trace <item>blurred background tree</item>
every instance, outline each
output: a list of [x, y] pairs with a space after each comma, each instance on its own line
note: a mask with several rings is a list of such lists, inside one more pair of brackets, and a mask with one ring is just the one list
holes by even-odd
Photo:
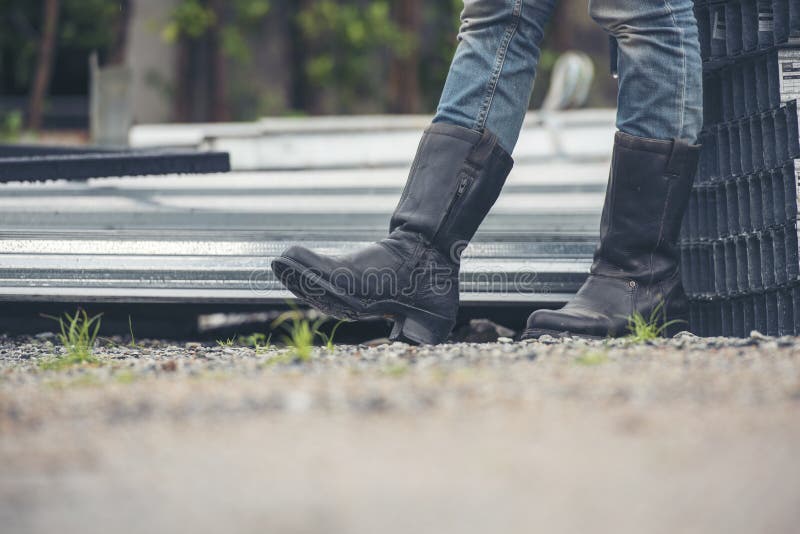
[[[296, 30], [305, 48], [299, 75], [305, 85], [306, 107], [309, 112], [322, 113], [338, 111], [348, 113], [368, 111], [360, 104], [371, 101], [381, 109], [389, 105], [386, 87], [381, 87], [383, 80], [374, 74], [385, 72], [385, 65], [393, 59], [406, 59], [416, 53], [418, 42], [412, 28], [403, 28], [393, 17], [393, 11], [386, 0], [340, 2], [336, 0], [319, 0], [303, 3], [296, 15]], [[417, 9], [420, 0], [406, 0], [404, 8], [394, 11], [404, 12]]]
[[[433, 113], [455, 48], [462, 0], [194, 0], [160, 0], [167, 17], [150, 25], [151, 38], [170, 48], [174, 62], [165, 79], [153, 80], [163, 86], [163, 98], [170, 100], [173, 121], [252, 120], [265, 115], [363, 113]], [[0, 123], [15, 126], [20, 113], [24, 113], [24, 123], [37, 129], [45, 115], [45, 126], [63, 126], [53, 119], [50, 104], [68, 96], [85, 96], [88, 92], [88, 55], [97, 50], [102, 64], [123, 64], [131, 61], [128, 38], [132, 17], [150, 16], [155, 0], [0, 0], [0, 116]], [[614, 106], [615, 85], [607, 73], [607, 39], [588, 17], [586, 0], [560, 0], [545, 38], [533, 106], [539, 105], [548, 84], [550, 72], [559, 52], [574, 48], [587, 52], [595, 61], [598, 74], [590, 105]]]
[[[98, 51], [105, 62], [121, 63], [124, 59], [129, 11], [129, 0], [0, 0], [0, 64], [0, 95], [26, 95], [28, 99], [26, 108], [0, 109], [0, 113], [9, 118], [24, 114], [28, 128], [37, 130], [41, 127], [47, 93], [54, 91], [64, 95], [88, 93], [88, 53]], [[23, 121], [11, 121], [13, 125]]]
[[208, 115], [202, 116], [200, 120], [224, 121], [232, 119], [228, 96], [229, 63], [249, 64], [251, 60], [250, 46], [258, 31], [259, 25], [270, 13], [270, 2], [266, 0], [181, 0], [173, 10], [170, 20], [162, 31], [162, 37], [165, 41], [178, 44], [177, 88], [175, 92], [176, 120], [191, 121], [199, 110], [202, 115], [207, 109]]

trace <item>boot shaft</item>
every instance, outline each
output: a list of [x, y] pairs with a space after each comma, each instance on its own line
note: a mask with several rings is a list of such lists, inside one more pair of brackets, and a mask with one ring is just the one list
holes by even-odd
[[437, 123], [430, 126], [424, 134], [402, 196], [391, 220], [390, 233], [411, 232], [418, 234], [453, 262], [458, 263], [462, 252], [495, 202], [513, 165], [513, 159], [500, 146], [495, 135], [488, 131], [482, 133], [450, 124]]
[[664, 279], [674, 273], [679, 261], [677, 246], [680, 228], [689, 197], [698, 161], [700, 147], [680, 140], [670, 141], [640, 138], [617, 131], [608, 186], [601, 220], [600, 241], [595, 254], [592, 273], [610, 276], [620, 276], [642, 282]]

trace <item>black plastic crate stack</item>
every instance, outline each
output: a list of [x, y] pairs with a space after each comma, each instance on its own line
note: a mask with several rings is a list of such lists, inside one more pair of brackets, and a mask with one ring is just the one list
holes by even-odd
[[704, 65], [704, 106], [705, 124], [700, 141], [703, 147], [698, 173], [683, 228], [681, 241], [683, 280], [691, 301], [690, 325], [693, 332], [704, 335], [747, 336], [753, 329], [772, 335], [800, 334], [800, 259], [798, 253], [798, 178], [800, 174], [800, 151], [797, 102], [800, 97], [800, 0], [695, 0]]

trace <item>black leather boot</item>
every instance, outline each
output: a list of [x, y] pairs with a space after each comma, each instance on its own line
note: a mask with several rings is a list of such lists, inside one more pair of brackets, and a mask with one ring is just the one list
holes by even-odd
[[663, 333], [668, 335], [687, 327], [688, 303], [681, 283], [677, 239], [696, 170], [700, 146], [677, 140], [670, 141], [641, 138], [617, 132], [610, 175], [601, 221], [600, 240], [588, 278], [573, 300], [560, 310], [538, 310], [529, 317], [523, 339], [537, 338], [545, 334], [557, 336], [567, 335], [594, 338], [619, 337], [629, 333], [629, 320], [637, 312], [648, 320], [655, 313], [662, 325], [675, 320]]
[[321, 255], [299, 246], [291, 247], [272, 262], [272, 270], [285, 286], [302, 300], [331, 316], [351, 320], [386, 317], [395, 321], [391, 339], [415, 343], [436, 344], [445, 341], [455, 323], [459, 302], [458, 279], [461, 253], [496, 200], [513, 165], [513, 160], [499, 145], [495, 135], [487, 131], [482, 134], [472, 130], [444, 123], [430, 125], [423, 136], [405, 188], [391, 220], [389, 237], [364, 249], [344, 256], [332, 257]]

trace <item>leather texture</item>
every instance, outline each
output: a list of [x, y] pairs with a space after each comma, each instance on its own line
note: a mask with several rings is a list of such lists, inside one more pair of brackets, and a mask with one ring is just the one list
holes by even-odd
[[536, 338], [542, 335], [576, 335], [590, 337], [619, 337], [627, 334], [629, 318], [636, 312], [649, 320], [655, 310], [660, 321], [685, 321], [688, 304], [680, 279], [678, 240], [682, 220], [688, 201], [698, 161], [700, 146], [677, 140], [670, 141], [640, 138], [617, 131], [608, 186], [601, 219], [600, 238], [589, 277], [572, 301], [560, 310], [538, 310], [529, 317], [523, 338]]
[[[513, 165], [513, 160], [500, 146], [495, 135], [487, 130], [483, 133], [444, 123], [430, 125], [423, 135], [405, 188], [390, 223], [390, 232], [387, 238], [354, 253], [335, 257], [319, 254], [299, 246], [291, 247], [273, 262], [273, 269], [280, 280], [298, 297], [332, 315], [349, 319], [363, 319], [382, 316], [396, 320], [393, 338], [419, 343], [438, 343], [444, 341], [455, 323], [459, 302], [458, 279], [461, 253], [496, 200]], [[412, 319], [416, 326], [404, 329], [405, 319]], [[298, 280], [297, 271], [302, 271], [303, 280]]]

